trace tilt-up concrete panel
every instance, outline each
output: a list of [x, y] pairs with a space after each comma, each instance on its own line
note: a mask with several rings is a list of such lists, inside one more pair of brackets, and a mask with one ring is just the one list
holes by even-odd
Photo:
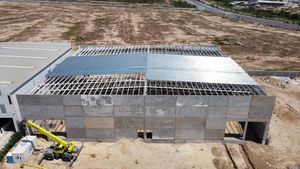
[[227, 113], [227, 119], [246, 119], [248, 118], [249, 108], [250, 107], [228, 107], [227, 111], [226, 115]]
[[144, 127], [145, 122], [145, 118], [143, 117], [115, 117], [115, 128], [138, 128], [143, 129]]
[[197, 107], [208, 106], [209, 96], [177, 96], [177, 101], [176, 105], [179, 106], [185, 106], [189, 107], [193, 106]]
[[87, 139], [92, 139], [109, 140], [114, 140], [115, 138], [115, 129], [101, 129], [97, 128], [97, 129], [86, 128], [86, 135]]
[[116, 106], [132, 106], [143, 107], [144, 105], [144, 96], [113, 96], [114, 104]]
[[176, 129], [205, 129], [206, 119], [204, 118], [176, 118]]
[[206, 129], [223, 129], [224, 131], [225, 127], [226, 119], [222, 119], [212, 118], [211, 119], [207, 119], [206, 122]]
[[228, 105], [228, 107], [250, 107], [250, 103], [251, 103], [252, 96], [229, 96]]
[[145, 106], [161, 106], [159, 105], [164, 106], [174, 107], [176, 106], [176, 102], [177, 100], [176, 96], [160, 96], [154, 95], [156, 96], [152, 95], [154, 96], [148, 95], [150, 96], [145, 96]]
[[228, 96], [210, 96], [209, 99], [208, 106], [211, 107], [226, 107], [228, 106], [228, 102], [229, 98]]
[[85, 106], [112, 106], [113, 104], [112, 96], [106, 96], [90, 95], [81, 95], [82, 105]]
[[66, 128], [85, 128], [85, 119], [82, 117], [67, 117], [66, 116], [65, 121]]
[[206, 129], [205, 131], [205, 135], [204, 139], [207, 140], [223, 140], [224, 138], [225, 133], [225, 129]]
[[163, 128], [175, 128], [175, 118], [161, 117], [146, 117], [145, 120], [145, 127], [146, 129]]
[[86, 117], [85, 120], [85, 124], [86, 128], [114, 128], [115, 124], [114, 126], [114, 117]]
[[205, 130], [203, 129], [176, 129], [175, 134], [175, 140], [204, 140]]
[[138, 138], [138, 129], [130, 128], [118, 128], [120, 129], [115, 129], [115, 136], [117, 139], [126, 138]]
[[79, 105], [81, 106], [82, 105], [81, 96], [79, 95], [63, 95], [63, 105], [67, 105], [70, 106], [74, 105], [75, 107], [75, 105], [79, 106]]
[[66, 106], [65, 104], [64, 109], [65, 115], [66, 117], [77, 116], [83, 116], [83, 107], [80, 105], [81, 106], [77, 105], [70, 105]]
[[83, 106], [84, 114], [86, 116], [104, 117], [109, 117], [107, 116], [113, 117], [113, 106]]
[[207, 118], [226, 118], [227, 107], [208, 107], [207, 112]]
[[171, 107], [173, 106], [147, 106], [145, 109], [145, 116], [148, 117], [175, 117], [175, 106]]
[[67, 137], [70, 138], [82, 139], [86, 138], [86, 135], [85, 128], [66, 128]]
[[144, 111], [144, 107], [128, 106], [114, 106], [114, 112], [115, 116], [133, 117], [144, 117], [145, 115]]
[[177, 106], [176, 109], [176, 115], [177, 119], [179, 117], [189, 117], [202, 118], [206, 118], [207, 106], [200, 107], [198, 106], [188, 107], [190, 106]]

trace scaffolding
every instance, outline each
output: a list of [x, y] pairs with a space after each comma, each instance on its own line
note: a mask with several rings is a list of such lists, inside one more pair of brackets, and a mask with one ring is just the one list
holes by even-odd
[[36, 95], [236, 95], [240, 96], [251, 95], [265, 95], [265, 93], [256, 85], [228, 84], [195, 82], [173, 81], [162, 81], [146, 80], [144, 74], [135, 73], [137, 74], [123, 74], [101, 75], [75, 76], [66, 76], [48, 77], [45, 82], [37, 85], [30, 93]]

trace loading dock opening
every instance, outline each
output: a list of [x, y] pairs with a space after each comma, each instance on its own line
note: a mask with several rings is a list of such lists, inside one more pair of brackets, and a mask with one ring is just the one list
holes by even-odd
[[7, 131], [14, 131], [15, 133], [15, 128], [14, 126], [13, 119], [11, 118], [0, 118], [0, 132]]

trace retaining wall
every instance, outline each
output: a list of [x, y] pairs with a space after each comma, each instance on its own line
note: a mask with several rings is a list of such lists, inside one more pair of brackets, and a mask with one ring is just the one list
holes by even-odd
[[236, 121], [269, 122], [271, 117], [275, 98], [268, 96], [114, 96], [58, 95], [18, 95], [17, 98], [20, 107], [20, 111], [23, 119], [65, 119], [67, 135], [70, 138], [74, 138], [92, 140], [101, 140], [108, 141], [121, 138], [138, 138], [137, 130], [151, 130], [153, 135], [152, 140], [175, 142], [194, 142], [206, 140], [224, 140], [225, 124], [228, 121]]

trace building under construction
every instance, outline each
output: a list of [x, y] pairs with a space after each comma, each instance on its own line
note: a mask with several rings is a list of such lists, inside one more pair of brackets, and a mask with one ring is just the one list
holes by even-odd
[[[171, 142], [237, 141], [241, 142], [250, 138], [265, 144], [275, 98], [267, 95], [249, 75], [235, 62], [231, 58], [224, 55], [218, 46], [198, 46], [130, 45], [116, 46], [83, 46], [73, 53], [67, 52], [59, 57], [64, 59], [57, 59], [31, 78], [14, 93], [16, 102], [16, 111], [20, 113], [22, 119], [43, 120], [62, 120], [68, 137], [84, 140], [98, 140], [109, 141], [121, 138], [141, 138], [148, 141]], [[43, 57], [43, 51], [39, 54]]]

